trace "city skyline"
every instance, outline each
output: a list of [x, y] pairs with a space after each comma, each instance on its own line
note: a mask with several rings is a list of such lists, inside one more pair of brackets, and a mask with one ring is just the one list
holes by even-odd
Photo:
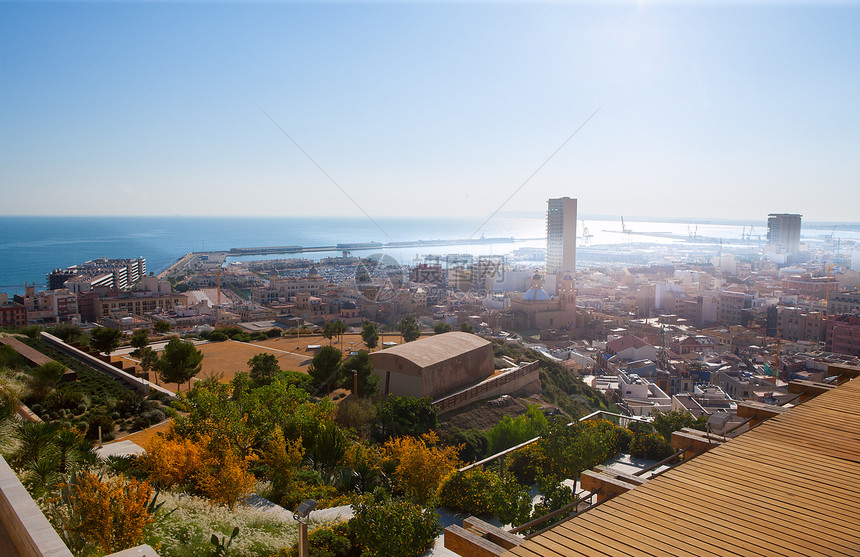
[[697, 3], [691, 6], [669, 2], [483, 3], [174, 4], [52, 3], [0, 3], [0, 61], [4, 68], [0, 178], [3, 215], [362, 216], [444, 215], [483, 218], [497, 210], [541, 213], [548, 197], [577, 197], [581, 213], [638, 217], [715, 218], [762, 221], [771, 212], [803, 213], [805, 221], [857, 221], [860, 134], [860, 78], [854, 68], [860, 46], [854, 35], [860, 21], [860, 7], [851, 3]]

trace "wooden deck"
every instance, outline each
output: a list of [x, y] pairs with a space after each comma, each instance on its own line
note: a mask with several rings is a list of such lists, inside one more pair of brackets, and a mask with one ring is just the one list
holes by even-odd
[[680, 555], [703, 556], [839, 556], [860, 555], [860, 379], [855, 379], [761, 423], [758, 427], [576, 517], [566, 521], [508, 551], [505, 556], [531, 557], [566, 556], [659, 556]]

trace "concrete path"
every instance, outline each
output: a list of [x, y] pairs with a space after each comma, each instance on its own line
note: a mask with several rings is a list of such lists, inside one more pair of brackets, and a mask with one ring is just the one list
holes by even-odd
[[144, 450], [143, 448], [131, 441], [118, 441], [112, 443], [104, 444], [103, 447], [95, 449], [97, 453], [103, 460], [110, 456], [123, 456], [143, 454]]

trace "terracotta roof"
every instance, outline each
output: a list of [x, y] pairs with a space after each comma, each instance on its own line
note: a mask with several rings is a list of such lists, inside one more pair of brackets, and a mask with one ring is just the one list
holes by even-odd
[[633, 335], [627, 335], [623, 337], [612, 341], [607, 344], [607, 350], [613, 353], [617, 353], [631, 347], [636, 348], [642, 348], [650, 345], [642, 339]]

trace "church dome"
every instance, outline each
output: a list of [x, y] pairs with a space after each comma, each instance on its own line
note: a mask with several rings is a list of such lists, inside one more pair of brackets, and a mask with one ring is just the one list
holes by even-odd
[[542, 279], [541, 275], [537, 272], [536, 271], [532, 278], [532, 280], [542, 280]]
[[527, 301], [547, 301], [551, 298], [543, 288], [530, 288], [524, 295], [523, 299]]
[[342, 309], [349, 310], [357, 309], [357, 305], [352, 301], [347, 301], [343, 303], [342, 308]]

